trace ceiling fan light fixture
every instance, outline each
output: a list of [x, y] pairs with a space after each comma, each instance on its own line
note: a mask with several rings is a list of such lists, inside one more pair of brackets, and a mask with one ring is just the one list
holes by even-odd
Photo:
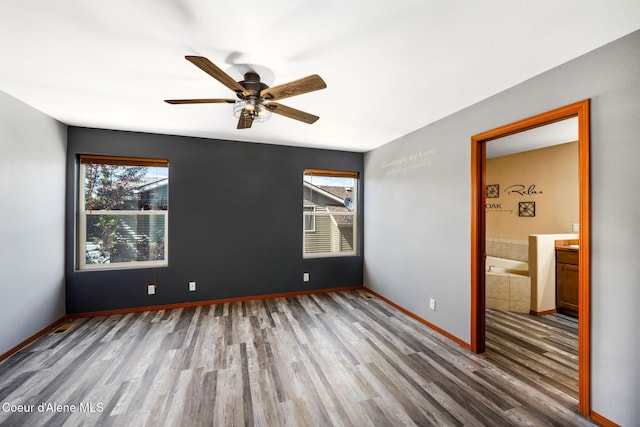
[[271, 112], [262, 104], [250, 99], [245, 100], [239, 100], [234, 103], [233, 111], [236, 118], [240, 118], [243, 114], [251, 116], [254, 122], [264, 122], [268, 120], [271, 116]]

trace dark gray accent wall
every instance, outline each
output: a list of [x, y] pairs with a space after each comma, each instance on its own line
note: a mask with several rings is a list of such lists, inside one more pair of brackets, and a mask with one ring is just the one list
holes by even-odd
[[[66, 220], [66, 302], [68, 314], [260, 295], [362, 285], [362, 249], [359, 256], [304, 259], [302, 255], [303, 228], [302, 215], [303, 198], [302, 177], [304, 168], [345, 170], [363, 172], [363, 153], [356, 153], [130, 132], [70, 127], [68, 134]], [[169, 159], [169, 202], [168, 267], [112, 270], [106, 271], [77, 271], [75, 254], [77, 203], [77, 159], [80, 154], [92, 154], [160, 158]], [[363, 209], [359, 209], [359, 247], [362, 247]], [[157, 283], [156, 295], [147, 295], [147, 284]], [[197, 281], [197, 292], [188, 292], [188, 281]], [[361, 207], [364, 193], [361, 179], [358, 193]], [[311, 280], [306, 283], [302, 280], [304, 272], [309, 272]]]

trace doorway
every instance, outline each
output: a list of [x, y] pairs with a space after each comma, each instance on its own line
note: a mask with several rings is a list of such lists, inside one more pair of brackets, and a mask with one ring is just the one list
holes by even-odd
[[589, 119], [589, 99], [484, 132], [471, 138], [472, 199], [471, 246], [471, 350], [481, 354], [485, 349], [485, 303], [486, 211], [485, 177], [486, 167], [486, 142], [543, 126], [577, 116], [578, 122], [579, 192], [579, 273], [579, 302], [580, 308], [578, 320], [578, 389], [579, 411], [588, 418], [590, 410], [590, 342], [590, 224]]

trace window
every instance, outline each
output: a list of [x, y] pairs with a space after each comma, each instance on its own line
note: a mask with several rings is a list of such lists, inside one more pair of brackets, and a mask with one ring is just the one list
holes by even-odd
[[319, 170], [304, 170], [303, 185], [303, 256], [308, 257], [318, 257], [352, 255], [357, 254], [357, 202], [358, 172], [350, 172]]
[[303, 207], [304, 211], [304, 220], [305, 222], [304, 227], [304, 231], [307, 232], [315, 232], [315, 215], [313, 215], [315, 212], [315, 206], [308, 206], [306, 205]]
[[78, 243], [78, 264], [80, 269], [110, 269], [117, 268], [163, 266], [167, 265], [168, 195], [168, 161], [164, 160], [81, 155], [80, 160]]

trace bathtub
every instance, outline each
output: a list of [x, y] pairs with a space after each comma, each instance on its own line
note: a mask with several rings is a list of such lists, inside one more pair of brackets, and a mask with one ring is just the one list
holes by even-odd
[[529, 276], [528, 267], [528, 263], [523, 261], [519, 261], [497, 257], [487, 256], [485, 261], [486, 271], [489, 273], [506, 273], [515, 274], [523, 276]]
[[486, 261], [485, 291], [486, 303], [486, 307], [492, 309], [503, 310], [522, 313], [529, 313], [531, 300], [531, 279], [528, 274], [528, 263], [526, 262], [507, 259], [497, 257], [487, 256]]

